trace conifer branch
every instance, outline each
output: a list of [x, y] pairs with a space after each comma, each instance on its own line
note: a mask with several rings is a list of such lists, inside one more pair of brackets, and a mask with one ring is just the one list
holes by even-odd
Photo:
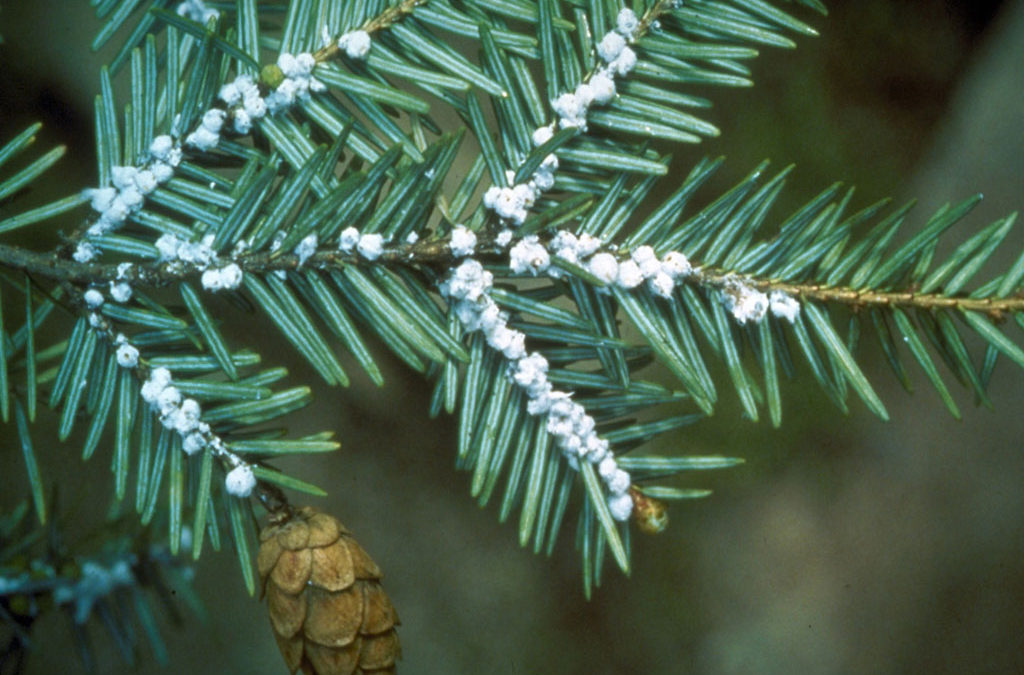
[[[66, 439], [78, 422], [87, 423], [86, 458], [109, 430], [114, 439], [115, 497], [125, 499], [131, 453], [139, 455], [136, 509], [149, 523], [166, 473], [171, 550], [178, 550], [187, 518], [193, 523], [193, 556], [220, 533], [215, 505], [225, 507], [249, 592], [255, 589], [248, 537], [256, 500], [285, 524], [308, 512], [293, 508], [280, 488], [322, 495], [321, 490], [270, 468], [275, 456], [334, 450], [330, 433], [281, 440], [263, 426], [309, 402], [309, 386], [273, 391], [284, 369], [256, 370], [258, 352], [232, 352], [206, 302], [214, 292], [245, 296], [329, 385], [349, 385], [342, 346], [378, 385], [384, 379], [363, 337], [371, 332], [400, 359], [435, 382], [430, 412], [457, 414], [457, 466], [472, 472], [471, 494], [483, 504], [500, 499], [500, 518], [519, 510], [519, 543], [551, 553], [574, 499], [586, 594], [599, 582], [606, 551], [628, 572], [630, 522], [651, 533], [665, 528], [664, 499], [704, 498], [707, 491], [664, 485], [663, 479], [738, 464], [738, 458], [630, 454], [649, 440], [712, 414], [720, 395], [706, 360], [720, 360], [749, 420], [766, 407], [774, 425], [781, 423], [780, 372], [791, 369], [790, 335], [826, 394], [845, 410], [850, 390], [883, 419], [888, 413], [854, 357], [859, 329], [840, 335], [827, 311], [839, 305], [869, 316], [894, 371], [906, 381], [890, 326], [894, 326], [950, 410], [959, 414], [925, 346], [926, 342], [981, 399], [998, 351], [1024, 367], [1024, 351], [988, 319], [1024, 318], [1024, 259], [973, 292], [964, 289], [1009, 231], [1012, 218], [989, 225], [941, 264], [934, 264], [936, 239], [974, 203], [940, 211], [907, 245], [888, 247], [906, 211], [899, 211], [862, 235], [855, 228], [875, 217], [880, 205], [843, 219], [849, 199], [831, 187], [786, 220], [772, 238], [757, 237], [787, 173], [757, 185], [764, 166], [695, 215], [684, 214], [691, 196], [721, 163], [702, 159], [667, 200], [636, 222], [654, 187], [672, 164], [645, 144], [650, 137], [689, 143], [719, 131], [687, 110], [705, 104], [675, 84], [747, 85], [752, 45], [793, 46], [785, 31], [811, 36], [815, 30], [767, 3], [654, 1], [639, 14], [613, 3], [401, 1], [374, 17], [365, 3], [289, 4], [281, 22], [262, 23], [256, 1], [238, 2], [234, 13], [189, 0], [168, 11], [155, 1], [102, 78], [96, 109], [99, 187], [0, 221], [1, 233], [64, 215], [88, 202], [93, 212], [56, 252], [35, 252], [0, 244], [0, 261], [25, 299], [25, 324], [15, 331], [0, 321], [0, 414], [13, 408], [40, 520], [46, 516], [28, 428], [39, 397], [59, 411], [58, 437]], [[59, 300], [77, 318], [67, 339], [37, 350], [35, 332]], [[21, 190], [60, 158], [59, 148], [0, 183], [0, 201]], [[987, 341], [985, 365], [977, 367], [948, 311]], [[677, 377], [676, 389], [642, 380], [641, 372], [656, 359]], [[130, 63], [130, 105], [120, 111], [111, 74]], [[459, 114], [464, 128], [448, 134], [430, 116], [438, 102]], [[125, 2], [102, 29], [100, 43], [118, 31], [135, 5]], [[29, 146], [37, 126], [0, 149], [0, 163]], [[480, 147], [465, 167], [455, 168], [467, 135]], [[161, 286], [180, 292], [180, 308], [147, 293]], [[452, 35], [469, 40], [480, 52], [464, 55], [449, 45]], [[29, 281], [58, 285], [52, 298], [38, 298]], [[665, 415], [665, 405], [686, 406], [685, 414]], [[278, 50], [274, 62], [260, 66], [267, 49]], [[640, 338], [623, 337], [626, 319]]]
[[[858, 309], [874, 307], [898, 307], [918, 309], [953, 309], [983, 313], [994, 319], [1003, 319], [1006, 315], [1024, 312], [1024, 297], [999, 297], [949, 296], [939, 293], [920, 293], [909, 290], [885, 291], [764, 279], [742, 275], [743, 282], [764, 294], [779, 291], [798, 298], [845, 305]], [[82, 286], [107, 284], [118, 279], [155, 287], [200, 276], [196, 270], [168, 268], [166, 263], [135, 264], [128, 272], [119, 272], [117, 264], [79, 263], [56, 254], [0, 244], [0, 265], [57, 282], [67, 282]], [[366, 264], [358, 255], [329, 249], [318, 251], [304, 262], [295, 254], [252, 253], [234, 258], [245, 272], [263, 274], [278, 271], [294, 271], [304, 264], [317, 269], [336, 269], [347, 264]], [[438, 238], [390, 247], [382, 251], [379, 263], [397, 266], [445, 268], [455, 260], [450, 249], [450, 235]], [[735, 273], [701, 265], [694, 260], [695, 273], [684, 282], [699, 288], [721, 290], [738, 280]], [[500, 263], [505, 259], [503, 248], [496, 243], [497, 235], [481, 233], [478, 246], [485, 259]]]
[[[390, 7], [380, 14], [364, 23], [360, 29], [371, 36], [375, 33], [388, 28], [404, 17], [413, 13], [416, 8], [427, 4], [430, 0], [404, 0]], [[312, 54], [318, 63], [325, 62], [337, 57], [345, 51], [339, 45], [337, 39], [332, 39], [329, 44]]]
[[[1024, 297], [997, 297], [947, 296], [940, 293], [919, 293], [912, 291], [885, 291], [859, 290], [846, 287], [829, 287], [816, 284], [811, 284], [750, 280], [748, 284], [764, 293], [780, 291], [795, 297], [827, 303], [848, 305], [857, 310], [878, 307], [886, 308], [897, 307], [910, 309], [970, 311], [988, 315], [991, 319], [1002, 320], [1008, 315], [1024, 313]], [[711, 286], [724, 287], [731, 275], [704, 271], [705, 278]]]

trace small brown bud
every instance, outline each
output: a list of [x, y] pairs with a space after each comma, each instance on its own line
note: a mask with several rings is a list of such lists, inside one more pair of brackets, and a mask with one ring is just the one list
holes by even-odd
[[307, 507], [286, 515], [277, 516], [261, 532], [257, 563], [263, 594], [267, 599], [272, 629], [288, 668], [293, 673], [301, 670], [308, 675], [339, 675], [394, 672], [396, 659], [401, 655], [395, 627], [399, 622], [395, 610], [380, 584], [380, 570], [344, 527], [332, 516]]
[[639, 529], [646, 534], [659, 534], [667, 528], [668, 522], [668, 512], [663, 502], [643, 494], [636, 487], [631, 487], [629, 493], [634, 502], [633, 516]]

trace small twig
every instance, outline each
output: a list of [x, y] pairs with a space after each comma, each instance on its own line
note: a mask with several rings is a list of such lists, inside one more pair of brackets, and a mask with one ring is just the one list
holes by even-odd
[[[426, 4], [428, 0], [406, 0], [389, 8], [363, 25], [360, 29], [371, 35], [379, 30], [386, 29], [405, 16], [413, 12], [416, 7]], [[312, 54], [317, 62], [323, 62], [337, 57], [343, 51], [335, 41]]]

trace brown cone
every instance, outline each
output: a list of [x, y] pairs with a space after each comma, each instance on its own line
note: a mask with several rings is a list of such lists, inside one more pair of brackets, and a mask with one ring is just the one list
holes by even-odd
[[395, 627], [399, 622], [395, 610], [380, 584], [380, 570], [339, 521], [310, 507], [303, 507], [292, 514], [275, 517], [261, 532], [257, 563], [261, 581], [261, 593], [267, 597], [272, 629], [288, 668], [293, 674], [300, 670], [308, 675], [336, 675], [393, 673], [401, 651]]

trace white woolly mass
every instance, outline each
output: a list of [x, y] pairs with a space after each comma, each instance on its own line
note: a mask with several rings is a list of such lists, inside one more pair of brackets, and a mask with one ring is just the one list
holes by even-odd
[[265, 100], [261, 97], [258, 86], [250, 74], [241, 74], [233, 81], [222, 86], [217, 96], [228, 105], [235, 132], [245, 134], [251, 130], [253, 120], [259, 119], [265, 116], [268, 110]]
[[[234, 106], [242, 103], [242, 93], [238, 85], [238, 79], [234, 81], [225, 83], [220, 88], [217, 97], [229, 106]], [[251, 81], [251, 77], [248, 79]]]
[[526, 355], [525, 346], [525, 334], [502, 325], [496, 327], [487, 333], [487, 342], [489, 346], [498, 351], [503, 353], [506, 358], [513, 361]]
[[198, 402], [193, 399], [186, 399], [181, 403], [180, 410], [180, 420], [176, 420], [176, 424], [175, 428], [181, 433], [189, 432], [198, 427], [201, 414], [201, 408]]
[[589, 83], [591, 91], [593, 95], [593, 102], [597, 104], [606, 104], [612, 101], [615, 95], [616, 91], [614, 80], [605, 71], [600, 71], [593, 76]]
[[503, 248], [508, 246], [511, 241], [513, 237], [513, 232], [509, 229], [505, 229], [500, 231], [496, 237], [495, 242], [497, 245]]
[[308, 99], [311, 92], [321, 92], [326, 90], [326, 85], [312, 75], [317, 62], [311, 53], [303, 53], [296, 55], [281, 53], [276, 63], [286, 77], [271, 94], [266, 97], [265, 102], [270, 112], [275, 113], [285, 110], [298, 100]]
[[301, 240], [299, 244], [295, 247], [294, 252], [298, 259], [298, 266], [300, 267], [316, 252], [318, 244], [318, 238], [316, 234], [312, 233]]
[[368, 260], [372, 261], [378, 259], [383, 252], [383, 246], [384, 242], [381, 234], [363, 234], [360, 238], [356, 248], [361, 256]]
[[571, 262], [577, 262], [579, 258], [577, 251], [578, 239], [575, 234], [567, 230], [559, 230], [549, 243], [548, 248], [558, 256]]
[[[534, 176], [535, 177], [540, 174], [553, 174], [559, 167], [559, 161], [557, 156], [553, 153], [550, 153], [544, 157]], [[520, 189], [521, 186], [516, 186], [516, 189]]]
[[550, 256], [547, 249], [540, 243], [537, 235], [530, 235], [520, 240], [509, 252], [511, 270], [515, 273], [520, 274], [528, 272], [535, 276], [547, 270], [550, 264]]
[[632, 250], [629, 256], [640, 265], [647, 261], [656, 260], [656, 254], [652, 246], [648, 245], [641, 245]]
[[587, 266], [588, 271], [600, 280], [606, 284], [612, 284], [617, 280], [619, 271], [619, 264], [615, 256], [609, 253], [598, 253], [591, 258]]
[[207, 24], [210, 20], [219, 17], [219, 12], [213, 8], [208, 8], [203, 0], [185, 0], [179, 3], [176, 9], [176, 13], [180, 16], [186, 17], [203, 25]]
[[161, 367], [150, 370], [150, 377], [141, 387], [141, 395], [147, 403], [154, 403], [157, 397], [162, 390], [169, 385], [172, 379], [170, 371], [167, 368]]
[[122, 191], [134, 186], [135, 176], [139, 169], [135, 167], [125, 166], [111, 166], [111, 179], [115, 188]]
[[635, 32], [639, 25], [639, 19], [635, 13], [631, 8], [626, 7], [621, 10], [617, 16], [617, 22], [616, 31], [625, 36], [630, 37]]
[[[531, 207], [535, 202], [537, 195], [536, 191], [527, 184], [519, 184], [511, 188], [511, 192], [514, 202], [523, 209]], [[543, 165], [538, 169], [538, 173], [550, 170]], [[553, 155], [548, 156], [553, 158]]]
[[169, 233], [161, 235], [156, 241], [155, 244], [161, 261], [173, 260], [177, 258], [177, 252], [181, 242], [178, 237]]
[[575, 94], [576, 98], [582, 108], [587, 109], [594, 101], [594, 93], [589, 82], [582, 82], [576, 87]]
[[[177, 433], [181, 438], [183, 451], [190, 456], [207, 447], [212, 448], [215, 453], [225, 458], [236, 467], [228, 475], [226, 486], [229, 492], [238, 496], [247, 496], [255, 486], [255, 478], [252, 474], [251, 467], [225, 448], [224, 444], [211, 430], [209, 424], [201, 421], [202, 410], [200, 404], [194, 399], [182, 397], [180, 390], [173, 386], [172, 374], [167, 368], [152, 368], [147, 381], [141, 387], [141, 396], [160, 417], [161, 424], [166, 428]], [[244, 472], [234, 473], [243, 467], [248, 468], [249, 474], [247, 479]], [[121, 348], [131, 345], [124, 341]]]
[[139, 170], [138, 168], [129, 166], [111, 166], [111, 181], [117, 190], [122, 191], [134, 187], [134, 182], [135, 176]]
[[183, 438], [182, 443], [182, 448], [185, 453], [190, 456], [193, 455], [208, 446], [206, 439], [201, 432], [192, 432]]
[[618, 277], [616, 282], [618, 286], [628, 290], [635, 288], [644, 282], [644, 278], [639, 266], [634, 260], [630, 260], [620, 261], [619, 266]]
[[232, 290], [237, 289], [241, 284], [243, 277], [243, 273], [241, 267], [237, 264], [232, 262], [224, 267], [220, 268], [222, 288]]
[[534, 175], [528, 185], [536, 191], [543, 192], [551, 189], [554, 185], [555, 180], [553, 172], [543, 172], [538, 170]]
[[190, 267], [197, 270], [202, 270], [201, 283], [206, 290], [235, 289], [241, 284], [243, 274], [241, 268], [234, 262], [218, 268], [220, 261], [212, 246], [215, 240], [213, 234], [207, 234], [198, 242], [185, 241], [172, 234], [167, 233], [158, 238], [155, 244], [159, 254], [159, 259], [179, 268]]
[[514, 273], [535, 273], [545, 272], [556, 279], [564, 273], [560, 269], [550, 267], [550, 255], [555, 256], [583, 267], [605, 284], [616, 283], [620, 288], [635, 289], [646, 281], [648, 289], [654, 294], [667, 299], [671, 297], [678, 281], [693, 275], [693, 269], [685, 255], [673, 250], [659, 260], [653, 247], [647, 245], [639, 246], [631, 252], [629, 258], [621, 261], [609, 251], [602, 251], [603, 244], [602, 240], [587, 233], [577, 236], [565, 229], [556, 233], [546, 246], [541, 245], [536, 236], [525, 237], [510, 250], [510, 267]]
[[576, 92], [564, 93], [551, 102], [552, 110], [560, 117], [559, 124], [561, 128], [572, 127], [576, 127], [586, 129], [586, 117], [588, 102]]
[[160, 161], [168, 161], [174, 148], [174, 140], [168, 135], [159, 135], [152, 140], [149, 150], [153, 158]]
[[139, 352], [137, 348], [130, 344], [125, 343], [118, 346], [116, 354], [118, 365], [125, 368], [133, 368], [138, 365], [139, 357]]
[[256, 486], [257, 482], [252, 467], [247, 464], [240, 464], [230, 471], [226, 476], [225, 483], [228, 493], [238, 497], [248, 497]]
[[368, 55], [372, 45], [372, 41], [370, 36], [366, 31], [360, 30], [356, 30], [344, 34], [339, 38], [337, 43], [339, 48], [343, 50], [350, 58], [357, 59], [365, 59]]
[[687, 277], [693, 274], [693, 269], [689, 261], [685, 255], [676, 251], [671, 251], [662, 258], [661, 265], [661, 271], [676, 280]]
[[453, 256], [458, 257], [463, 257], [471, 255], [474, 253], [477, 240], [476, 234], [472, 231], [461, 225], [452, 230], [450, 239], [449, 248]]
[[182, 397], [180, 390], [173, 386], [168, 385], [157, 394], [155, 404], [163, 417], [163, 424], [169, 428], [173, 426], [172, 414], [180, 408]]
[[298, 97], [300, 90], [299, 84], [293, 79], [289, 78], [285, 78], [271, 94], [267, 96], [265, 100], [271, 113], [276, 113], [287, 109], [295, 102]]
[[663, 272], [658, 272], [652, 277], [648, 279], [648, 285], [652, 292], [664, 298], [670, 298], [675, 286], [675, 282], [671, 276]]
[[614, 457], [608, 456], [600, 461], [597, 465], [598, 469], [598, 473], [601, 478], [607, 481], [611, 480], [615, 475], [616, 471], [618, 471], [618, 467], [617, 463], [614, 459]]
[[98, 309], [104, 302], [104, 296], [98, 289], [89, 289], [84, 293], [83, 298], [87, 306], [91, 309]]
[[[215, 238], [213, 234], [207, 234], [198, 242], [185, 241], [172, 234], [167, 233], [158, 238], [155, 244], [161, 260], [178, 269], [190, 268], [202, 271], [201, 284], [206, 290], [236, 289], [240, 286], [244, 276], [241, 267], [233, 262], [222, 266], [216, 253], [212, 248]], [[279, 239], [276, 245], [280, 245]]]
[[216, 108], [211, 108], [204, 113], [201, 123], [201, 127], [213, 133], [219, 134], [223, 126], [226, 116], [226, 111]]
[[173, 169], [181, 160], [181, 151], [168, 135], [155, 137], [150, 147], [150, 161], [141, 167], [115, 166], [111, 168], [111, 186], [86, 190], [84, 194], [90, 198], [92, 209], [99, 213], [99, 217], [87, 230], [87, 235], [96, 237], [101, 236], [118, 228], [126, 221], [130, 214], [140, 209], [144, 201], [144, 196], [154, 191], [158, 186], [171, 178], [173, 174]]
[[611, 64], [621, 54], [626, 47], [626, 42], [622, 35], [615, 32], [608, 32], [596, 46], [598, 54], [604, 62]]
[[539, 385], [546, 381], [549, 363], [540, 353], [534, 353], [518, 361], [512, 374], [513, 380], [529, 394], [533, 390], [536, 394], [540, 393]]
[[[585, 131], [587, 127], [587, 115], [592, 104], [603, 105], [612, 101], [616, 93], [614, 77], [627, 75], [636, 66], [636, 53], [625, 44], [639, 26], [639, 20], [633, 10], [625, 9], [618, 14], [616, 29], [607, 33], [596, 45], [597, 53], [607, 65], [598, 70], [586, 81], [579, 83], [574, 91], [561, 93], [551, 101], [551, 107], [557, 118], [556, 122], [536, 128], [532, 134], [532, 141], [535, 146], [541, 146], [553, 137], [555, 129], [574, 128]], [[493, 186], [484, 194], [484, 207], [495, 211], [499, 218], [514, 225], [522, 225], [528, 214], [528, 210], [540, 195], [553, 187], [555, 183], [554, 174], [558, 167], [557, 157], [552, 153], [524, 185]], [[569, 258], [571, 254], [567, 253], [563, 257]], [[517, 193], [520, 188], [526, 189]]]
[[135, 185], [140, 194], [148, 194], [154, 191], [158, 186], [158, 181], [154, 172], [150, 169], [142, 169], [135, 175]]
[[96, 211], [104, 212], [110, 209], [114, 200], [118, 193], [117, 189], [113, 187], [103, 188], [87, 189], [85, 194], [91, 198], [91, 208]]
[[193, 147], [201, 151], [207, 151], [215, 147], [219, 142], [220, 138], [218, 132], [212, 131], [204, 126], [200, 126], [186, 137], [186, 145]]
[[651, 279], [661, 271], [661, 264], [656, 255], [653, 247], [646, 245], [635, 248], [631, 253], [631, 259], [637, 264], [644, 279]]
[[348, 227], [340, 234], [338, 249], [345, 253], [351, 253], [359, 243], [360, 239], [360, 232], [354, 227]]
[[635, 68], [637, 61], [636, 53], [629, 47], [625, 47], [621, 52], [618, 57], [613, 60], [609, 65], [610, 69], [620, 76], [625, 76]]
[[[501, 218], [512, 222], [517, 225], [521, 225], [525, 220], [528, 214], [527, 209], [532, 203], [533, 199], [526, 199], [530, 196], [522, 190], [517, 192], [515, 188], [506, 187], [504, 188], [490, 188], [488, 192], [497, 189], [497, 193], [492, 193], [492, 207]], [[516, 186], [525, 187], [529, 190], [528, 186]]]
[[618, 494], [609, 497], [608, 502], [609, 510], [613, 518], [620, 521], [628, 520], [633, 510], [633, 502], [632, 497], [628, 493]]
[[79, 242], [72, 256], [75, 261], [81, 263], [87, 263], [89, 262], [98, 256], [98, 249], [90, 243], [82, 241], [84, 242]]
[[601, 247], [603, 242], [598, 238], [593, 236], [588, 233], [583, 233], [576, 239], [575, 246], [576, 252], [580, 259], [594, 255]]
[[[608, 442], [597, 436], [595, 420], [565, 392], [555, 391], [547, 376], [549, 365], [545, 358], [537, 353], [527, 355], [525, 344], [526, 334], [507, 326], [507, 314], [501, 311], [489, 293], [494, 277], [476, 260], [466, 259], [457, 267], [451, 270], [440, 286], [441, 293], [451, 301], [455, 314], [468, 332], [482, 331], [488, 345], [510, 361], [509, 378], [527, 394], [527, 411], [531, 416], [546, 415], [545, 427], [572, 466], [577, 469], [581, 460], [597, 463], [612, 463], [605, 481], [609, 491], [608, 504], [614, 515], [621, 520], [628, 519], [632, 511], [632, 501], [628, 494], [630, 475], [619, 468], [610, 452]], [[535, 235], [522, 239], [510, 252], [510, 264], [513, 268], [534, 269], [537, 256], [550, 257]], [[580, 239], [568, 234], [560, 240], [563, 249], [574, 250]]]
[[750, 322], [758, 322], [763, 319], [769, 308], [769, 300], [767, 295], [736, 280], [721, 291], [720, 295], [723, 305], [731, 312], [738, 323], [743, 324]]
[[223, 267], [217, 268], [209, 268], [204, 271], [201, 277], [201, 283], [204, 288], [212, 291], [237, 289], [241, 284], [244, 275], [240, 267], [233, 262]]
[[129, 283], [121, 282], [110, 282], [109, 295], [115, 302], [122, 303], [128, 302], [132, 295], [132, 288]]
[[150, 165], [150, 168], [154, 176], [158, 183], [164, 183], [170, 180], [173, 176], [174, 168], [175, 165], [157, 162]]
[[[229, 492], [238, 496], [247, 496], [257, 484], [250, 466], [225, 447], [224, 442], [212, 432], [210, 425], [201, 420], [202, 410], [197, 400], [183, 397], [181, 390], [174, 386], [172, 374], [167, 368], [159, 367], [150, 369], [147, 380], [140, 387], [140, 396], [159, 417], [161, 425], [179, 435], [184, 453], [191, 455], [207, 447], [237, 470], [230, 473], [226, 486]], [[114, 340], [116, 359], [119, 366], [125, 368], [138, 368], [140, 359], [139, 350], [120, 332]], [[90, 316], [90, 323], [95, 328], [102, 327], [102, 318], [93, 312]], [[118, 276], [126, 275], [131, 265], [124, 263], [118, 266]]]
[[212, 233], [203, 236], [201, 240], [197, 242], [189, 241], [182, 241], [179, 245], [177, 251], [177, 258], [184, 263], [191, 265], [199, 269], [204, 269], [217, 260], [216, 254], [212, 247], [215, 237]]
[[245, 96], [243, 110], [249, 118], [257, 119], [263, 117], [267, 112], [267, 106], [265, 100], [258, 95], [258, 89], [254, 86], [255, 96]]
[[246, 134], [250, 132], [252, 128], [252, 124], [253, 116], [244, 108], [238, 108], [232, 111], [233, 126], [236, 133], [242, 134]]
[[610, 491], [619, 494], [626, 493], [631, 483], [631, 481], [629, 473], [621, 469], [616, 469], [611, 475], [607, 482]]
[[493, 282], [493, 275], [484, 269], [480, 263], [473, 259], [467, 259], [450, 272], [440, 286], [441, 293], [458, 300], [476, 301], [489, 290]]
[[532, 141], [535, 146], [539, 147], [551, 139], [555, 133], [552, 125], [538, 127], [532, 134]]
[[801, 311], [801, 307], [798, 301], [784, 292], [776, 290], [772, 292], [769, 298], [770, 309], [773, 315], [793, 323]]

